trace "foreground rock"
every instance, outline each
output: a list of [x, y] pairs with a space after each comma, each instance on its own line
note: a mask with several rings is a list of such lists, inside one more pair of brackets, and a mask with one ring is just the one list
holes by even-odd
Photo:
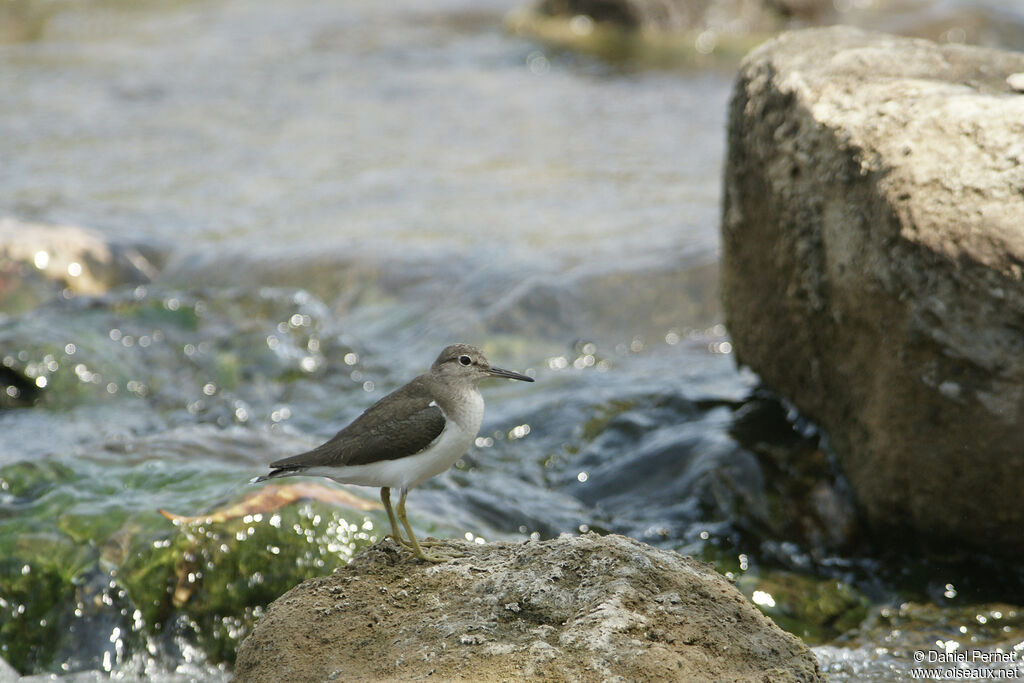
[[863, 511], [874, 528], [930, 541], [963, 543], [1008, 555], [1024, 551], [1024, 506], [1015, 503], [1024, 487], [1024, 99], [1008, 85], [1014, 73], [1024, 72], [1024, 55], [863, 33], [836, 27], [786, 34], [753, 52], [744, 62], [731, 102], [723, 220], [723, 297], [738, 359], [824, 427]]
[[447, 542], [468, 556], [433, 567], [411, 561], [390, 542], [377, 543], [332, 575], [306, 581], [274, 602], [239, 651], [235, 675], [239, 681], [421, 679], [490, 681], [529, 677], [539, 680], [642, 680], [823, 681], [812, 653], [795, 637], [779, 629], [708, 565], [622, 537], [589, 535], [538, 542], [478, 544]]

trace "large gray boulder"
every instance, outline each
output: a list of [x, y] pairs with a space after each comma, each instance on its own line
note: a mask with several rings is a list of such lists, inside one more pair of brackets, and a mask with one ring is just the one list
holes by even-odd
[[413, 562], [389, 540], [366, 549], [332, 575], [306, 581], [273, 602], [238, 652], [235, 673], [240, 682], [424, 679], [488, 681], [524, 679], [552, 681], [649, 680], [767, 682], [824, 681], [812, 652], [797, 638], [781, 630], [708, 565], [622, 537], [589, 535], [536, 542], [478, 544], [447, 542], [447, 548], [460, 550], [468, 556], [435, 566]]
[[1024, 55], [873, 34], [838, 27], [787, 33], [752, 52], [743, 63], [731, 101], [724, 189], [722, 294], [737, 358], [824, 428], [867, 520], [876, 529], [935, 543], [956, 542], [1007, 555], [1024, 551], [1024, 350], [1024, 97], [1014, 87], [1024, 69]]

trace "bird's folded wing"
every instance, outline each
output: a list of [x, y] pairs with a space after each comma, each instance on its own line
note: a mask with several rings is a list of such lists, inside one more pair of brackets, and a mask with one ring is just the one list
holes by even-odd
[[269, 467], [279, 470], [296, 470], [317, 467], [335, 467], [364, 464], [407, 457], [423, 451], [441, 434], [445, 426], [445, 419], [441, 410], [431, 403], [429, 396], [392, 396], [388, 402], [382, 401], [374, 405], [329, 441], [310, 451], [273, 462]]

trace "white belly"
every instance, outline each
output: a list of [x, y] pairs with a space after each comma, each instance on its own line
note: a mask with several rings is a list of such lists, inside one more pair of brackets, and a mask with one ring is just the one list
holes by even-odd
[[411, 488], [448, 469], [466, 452], [477, 436], [482, 421], [484, 404], [479, 392], [474, 392], [461, 403], [465, 408], [455, 415], [446, 415], [446, 426], [442, 432], [427, 449], [412, 456], [366, 464], [346, 466], [337, 468], [312, 468], [302, 474], [329, 477], [341, 483], [378, 487]]

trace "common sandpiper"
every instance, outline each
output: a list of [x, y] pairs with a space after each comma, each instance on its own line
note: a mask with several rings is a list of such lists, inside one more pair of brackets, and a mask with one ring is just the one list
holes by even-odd
[[[406, 497], [411, 488], [446, 470], [456, 462], [476, 439], [484, 415], [484, 402], [478, 388], [480, 380], [492, 377], [534, 382], [530, 376], [491, 366], [479, 348], [466, 344], [453, 344], [443, 350], [427, 372], [379, 400], [331, 439], [315, 449], [270, 463], [271, 472], [255, 481], [298, 475], [328, 477], [340, 483], [381, 487], [381, 498], [390, 521], [392, 539], [411, 550], [414, 556], [424, 561], [441, 562], [449, 558], [424, 553], [406, 517]], [[402, 537], [390, 499], [390, 488], [400, 489], [397, 515], [408, 536], [408, 541]]]

